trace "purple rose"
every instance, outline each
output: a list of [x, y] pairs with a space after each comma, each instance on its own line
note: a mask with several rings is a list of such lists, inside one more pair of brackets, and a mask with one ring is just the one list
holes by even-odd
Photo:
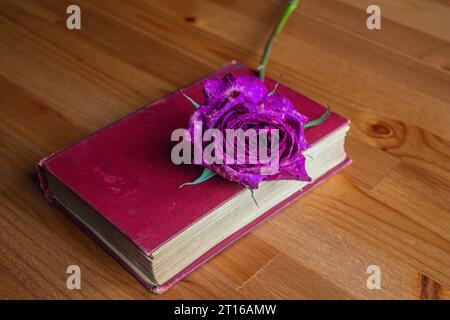
[[[249, 146], [245, 148], [245, 160], [256, 159], [256, 163], [238, 163], [230, 164], [225, 161], [221, 163], [207, 163], [203, 160], [202, 165], [212, 171], [229, 180], [238, 182], [245, 186], [256, 189], [261, 181], [272, 180], [291, 180], [312, 181], [305, 170], [305, 159], [302, 153], [308, 145], [304, 135], [304, 124], [308, 121], [307, 117], [299, 113], [290, 101], [282, 95], [277, 93], [271, 94], [265, 86], [257, 77], [245, 75], [234, 76], [228, 73], [221, 79], [211, 79], [205, 81], [203, 90], [205, 97], [205, 103], [193, 113], [189, 125], [189, 132], [193, 137], [195, 125], [201, 124], [203, 132], [212, 128], [220, 130], [223, 134], [223, 146], [226, 146], [226, 129], [240, 129], [244, 130], [252, 129], [259, 133], [262, 129], [269, 130], [278, 129], [278, 164], [276, 172], [270, 171], [270, 175], [265, 171], [270, 164], [262, 162]], [[270, 149], [271, 137], [269, 133], [267, 149]], [[203, 142], [200, 146], [193, 146], [204, 148], [207, 144]]]

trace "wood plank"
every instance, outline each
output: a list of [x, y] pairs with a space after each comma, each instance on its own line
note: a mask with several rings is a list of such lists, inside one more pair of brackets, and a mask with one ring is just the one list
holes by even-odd
[[[352, 121], [346, 149], [355, 163], [284, 210], [194, 272], [166, 293], [160, 296], [151, 294], [103, 250], [45, 200], [38, 187], [34, 166], [40, 158], [88, 135], [99, 128], [214, 70], [233, 58], [252, 67], [257, 65], [266, 39], [285, 5], [284, 1], [169, 0], [165, 1], [78, 0], [82, 13], [82, 30], [70, 31], [65, 27], [66, 9], [71, 0], [2, 0], [0, 4], [0, 164], [2, 179], [0, 186], [0, 298], [81, 299], [224, 299], [272, 298], [277, 299], [317, 298], [334, 299], [450, 299], [450, 158], [450, 2], [442, 0], [378, 0], [382, 13], [382, 30], [370, 31], [365, 27], [367, 0], [303, 0], [274, 46], [268, 68], [268, 75], [320, 102], [330, 102], [334, 109]], [[71, 264], [80, 265], [82, 272], [82, 290], [68, 290], [66, 286], [66, 267]], [[381, 290], [369, 290], [366, 285], [369, 265], [378, 265], [381, 271]]]

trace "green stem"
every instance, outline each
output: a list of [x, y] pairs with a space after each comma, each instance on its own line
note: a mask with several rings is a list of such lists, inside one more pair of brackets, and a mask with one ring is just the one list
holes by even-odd
[[290, 15], [296, 8], [298, 4], [299, 0], [290, 0], [289, 4], [280, 18], [277, 23], [275, 28], [269, 38], [266, 44], [262, 58], [259, 65], [257, 69], [259, 79], [262, 81], [264, 80], [266, 67], [273, 42], [278, 34], [281, 32]]

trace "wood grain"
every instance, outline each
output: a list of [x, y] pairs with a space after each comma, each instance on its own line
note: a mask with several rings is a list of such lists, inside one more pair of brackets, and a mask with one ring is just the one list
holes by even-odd
[[[82, 30], [69, 31], [66, 27], [66, 9], [72, 0], [0, 0], [0, 164], [2, 179], [0, 186], [0, 298], [80, 299], [85, 298], [163, 299], [254, 298], [294, 299], [301, 298], [348, 299], [450, 299], [450, 2], [446, 0], [412, 0], [378, 1], [382, 14], [382, 30], [369, 31], [366, 27], [366, 9], [371, 0], [303, 0], [274, 46], [267, 74], [317, 101], [331, 103], [334, 109], [353, 121], [346, 149], [355, 162], [350, 167], [280, 213], [160, 296], [149, 293], [108, 255], [46, 201], [37, 187], [34, 165], [40, 158], [74, 141], [234, 59], [252, 67], [257, 65], [265, 41], [286, 1], [220, 1], [180, 0], [158, 1], [78, 0], [82, 15]], [[66, 286], [66, 267], [71, 264], [80, 265], [82, 272], [82, 290], [68, 290]], [[381, 269], [381, 290], [369, 290], [366, 286], [368, 265], [378, 265]]]

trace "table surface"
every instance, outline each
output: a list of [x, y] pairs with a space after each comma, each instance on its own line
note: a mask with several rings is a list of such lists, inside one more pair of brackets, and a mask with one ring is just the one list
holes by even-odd
[[[264, 44], [287, 1], [185, 1], [126, 1], [76, 0], [81, 9], [81, 30], [68, 30], [66, 24], [68, 0], [0, 0], [0, 166], [1, 170], [0, 201], [0, 298], [137, 298], [141, 299], [188, 298], [323, 298], [328, 299], [367, 298], [450, 299], [450, 160], [450, 0], [377, 0], [381, 10], [381, 30], [368, 30], [366, 7], [374, 1], [338, 0], [303, 0], [274, 45], [268, 68], [268, 75], [322, 103], [329, 102], [335, 110], [353, 121], [346, 145], [353, 164], [275, 216], [183, 280], [163, 295], [155, 295], [147, 291], [111, 257], [46, 201], [38, 188], [34, 165], [42, 157], [214, 70], [233, 59], [252, 67], [257, 66]], [[74, 264], [81, 267], [81, 290], [66, 289], [67, 267]], [[366, 285], [370, 265], [380, 266], [381, 289], [369, 290]]]

